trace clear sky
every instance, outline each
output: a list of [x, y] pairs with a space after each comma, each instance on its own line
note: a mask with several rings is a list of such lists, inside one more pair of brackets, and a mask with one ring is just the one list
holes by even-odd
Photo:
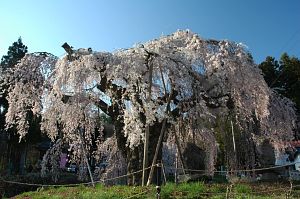
[[286, 51], [291, 55], [300, 56], [300, 0], [190, 0], [82, 0], [7, 0], [1, 0], [0, 5], [0, 56], [7, 53], [8, 47], [21, 36], [23, 41], [27, 45], [30, 52], [41, 51], [46, 51], [61, 57], [65, 52], [61, 46], [65, 41], [76, 48], [86, 48], [90, 47], [98, 51], [113, 51], [120, 48], [128, 48], [139, 42], [144, 42], [161, 36], [170, 34], [179, 29], [189, 29], [204, 38], [227, 39], [246, 44], [258, 64], [269, 55], [279, 58], [282, 53]]

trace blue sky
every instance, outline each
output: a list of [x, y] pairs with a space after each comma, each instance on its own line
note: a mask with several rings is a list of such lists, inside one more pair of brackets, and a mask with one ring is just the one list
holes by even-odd
[[246, 44], [258, 64], [269, 55], [278, 57], [284, 52], [300, 57], [300, 0], [294, 0], [205, 0], [130, 0], [50, 0], [46, 1], [36, 0], [21, 1], [17, 0], [2, 0], [0, 4], [0, 56], [6, 53], [9, 46], [21, 36], [24, 42], [28, 47], [30, 52], [41, 51], [46, 51], [59, 56], [63, 55], [64, 51], [61, 47], [62, 43], [67, 42], [76, 48], [91, 47], [98, 51], [113, 51], [120, 48], [128, 48], [139, 42], [144, 42], [161, 36], [170, 34], [179, 29], [189, 29], [204, 38], [227, 39]]

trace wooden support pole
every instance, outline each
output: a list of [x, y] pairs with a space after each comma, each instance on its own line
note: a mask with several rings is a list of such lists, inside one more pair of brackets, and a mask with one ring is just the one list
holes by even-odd
[[145, 138], [144, 147], [143, 160], [143, 164], [142, 181], [142, 186], [144, 186], [146, 182], [146, 178], [147, 174], [146, 168], [148, 164], [148, 156], [149, 140], [149, 136], [150, 132], [149, 130], [149, 126], [148, 124], [145, 130]]
[[163, 162], [161, 160], [161, 167], [163, 174], [164, 180], [164, 184], [168, 183], [167, 182], [166, 176], [165, 169]]
[[80, 138], [80, 142], [84, 157], [86, 164], [88, 168], [88, 171], [90, 176], [91, 182], [93, 187], [95, 187], [95, 185], [91, 171], [90, 164], [89, 164], [87, 156], [84, 145], [84, 139], [82, 135], [84, 130], [83, 129], [79, 131]]
[[175, 179], [174, 179], [176, 186], [178, 183], [178, 149], [176, 150], [175, 161], [175, 177], [174, 175]]
[[[149, 186], [152, 180], [154, 171], [154, 166], [152, 165], [155, 165], [157, 160], [158, 153], [160, 148], [163, 137], [166, 130], [166, 128], [167, 118], [164, 118], [162, 124], [162, 126], [158, 141], [153, 159], [151, 166], [147, 183], [147, 186]], [[166, 109], [166, 114], [168, 114], [169, 113], [171, 97], [173, 94], [173, 90], [172, 88], [168, 98]], [[163, 80], [163, 77], [162, 78]]]
[[[179, 142], [179, 140], [177, 136], [176, 131], [174, 131], [175, 141], [175, 142], [177, 146], [178, 153], [181, 164], [182, 164], [184, 176], [186, 174], [185, 169], [187, 168], [184, 160], [183, 157]], [[182, 129], [182, 121], [178, 122], [180, 123], [179, 128], [180, 133]]]
[[231, 128], [232, 136], [233, 144], [234, 154], [236, 154], [236, 149], [235, 138], [233, 124], [232, 119], [231, 121]]
[[[234, 170], [238, 169], [236, 168], [237, 166], [236, 167], [237, 163], [237, 157], [236, 146], [235, 137], [233, 123], [231, 119], [230, 123], [231, 121], [231, 125], [232, 139], [233, 143], [234, 157], [234, 162], [235, 166]], [[234, 175], [236, 175], [236, 172], [234, 172]]]
[[[144, 150], [143, 157], [143, 164], [142, 181], [142, 186], [144, 186], [146, 182], [146, 178], [147, 174], [146, 168], [148, 165], [148, 156], [149, 140], [150, 128], [149, 123], [146, 127], [145, 132]], [[149, 83], [148, 92], [147, 103], [149, 103], [151, 99], [152, 80], [153, 67], [152, 63], [151, 65], [150, 63], [149, 76]]]
[[[147, 185], [147, 186], [150, 185], [151, 182], [153, 177], [154, 168], [155, 162], [156, 164], [158, 154], [162, 140], [163, 137], [166, 129], [166, 124], [167, 120], [165, 117], [162, 123], [162, 126], [158, 142], [156, 148], [153, 160], [151, 166], [151, 167], [148, 178]], [[166, 114], [168, 114], [170, 107], [170, 105], [171, 97], [173, 93], [173, 89], [172, 88], [168, 98], [167, 103], [166, 110]], [[161, 78], [163, 83], [165, 94], [166, 95], [167, 95], [167, 91], [165, 81], [164, 79], [162, 70], [160, 64], [159, 67], [161, 75]]]
[[163, 123], [159, 138], [156, 148], [153, 160], [152, 162], [152, 167], [151, 167], [147, 183], [147, 186], [149, 186], [152, 180], [154, 171], [154, 167], [153, 165], [155, 165], [157, 160], [157, 158], [159, 151], [163, 136], [164, 136], [164, 131], [165, 133], [167, 119], [165, 118], [163, 121]]

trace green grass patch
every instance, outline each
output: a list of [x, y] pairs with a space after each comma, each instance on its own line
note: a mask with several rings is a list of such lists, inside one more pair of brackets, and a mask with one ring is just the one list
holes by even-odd
[[[119, 185], [115, 186], [105, 186], [101, 184], [97, 184], [95, 188], [87, 186], [71, 187], [47, 188], [41, 188], [36, 191], [24, 193], [15, 197], [17, 199], [25, 198], [28, 199], [67, 199], [71, 198], [88, 199], [94, 199], [98, 198], [105, 199], [118, 199], [122, 198], [147, 199], [156, 199], [156, 190], [154, 185], [148, 187], [134, 186], [123, 186]], [[161, 199], [175, 199], [188, 198], [192, 199], [205, 198], [221, 199], [226, 198], [226, 191], [229, 184], [206, 184], [203, 182], [192, 182], [188, 183], [179, 184], [169, 183], [161, 187]], [[285, 192], [283, 191], [268, 193], [254, 193], [262, 190], [271, 190], [275, 188], [270, 185], [263, 185], [259, 184], [255, 185], [251, 184], [235, 184], [232, 188], [229, 194], [230, 198], [245, 199], [262, 199], [285, 198]], [[298, 195], [295, 191], [294, 195]]]
[[236, 184], [234, 187], [234, 191], [238, 193], [251, 193], [252, 191], [251, 187], [249, 185], [243, 184]]

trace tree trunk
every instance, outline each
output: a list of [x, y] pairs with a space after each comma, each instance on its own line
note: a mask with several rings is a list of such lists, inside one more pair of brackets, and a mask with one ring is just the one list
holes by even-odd
[[[118, 148], [121, 150], [123, 157], [125, 157], [127, 164], [127, 174], [130, 174], [134, 172], [142, 170], [143, 166], [143, 144], [141, 144], [133, 149], [130, 149], [127, 145], [126, 147], [127, 138], [124, 136], [123, 127], [124, 124], [119, 121], [114, 123], [115, 127], [115, 131], [116, 135]], [[148, 156], [150, 161], [147, 162], [147, 167], [150, 167], [151, 164], [154, 156], [155, 150], [158, 140], [162, 125], [162, 123], [157, 122], [152, 126], [150, 126], [149, 131], [150, 129]], [[127, 184], [130, 185], [141, 185], [142, 181], [142, 172], [140, 172], [128, 176], [127, 179]], [[152, 181], [154, 183], [156, 183], [158, 179], [160, 179], [161, 174], [160, 173], [160, 168], [157, 172], [156, 168], [154, 172], [155, 173], [154, 177]], [[157, 160], [161, 160], [162, 158], [162, 145], [158, 151], [158, 155]], [[148, 175], [145, 175], [146, 179], [148, 178]]]
[[27, 152], [27, 144], [21, 144], [20, 149], [20, 154], [19, 169], [19, 173], [20, 175], [24, 175], [25, 173], [26, 160]]

